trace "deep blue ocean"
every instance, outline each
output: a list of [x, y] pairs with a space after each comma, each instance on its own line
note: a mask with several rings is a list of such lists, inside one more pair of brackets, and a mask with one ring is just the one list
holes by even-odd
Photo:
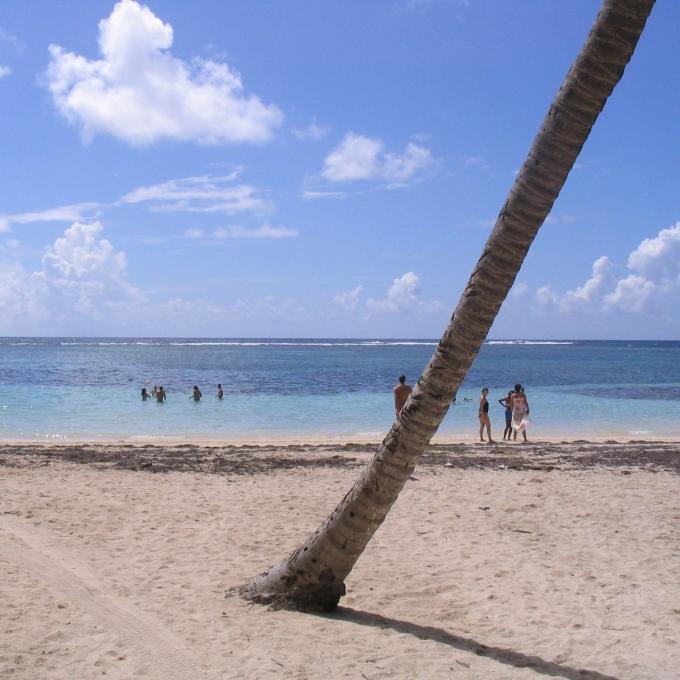
[[[77, 338], [0, 338], [0, 439], [144, 439], [150, 437], [228, 439], [325, 438], [330, 440], [360, 438], [381, 439], [393, 421], [392, 388], [401, 372], [414, 384], [433, 352], [437, 341], [410, 340]], [[447, 437], [473, 438], [478, 430], [477, 409], [480, 388], [489, 386], [493, 435], [500, 439], [504, 419], [502, 407], [497, 403], [517, 381], [524, 384], [531, 408], [530, 438], [552, 437], [581, 438], [600, 436], [639, 438], [680, 436], [680, 342], [582, 341], [506, 341], [488, 341], [483, 347], [439, 432]], [[141, 402], [140, 390], [163, 384], [168, 395], [166, 403]], [[192, 386], [197, 383], [205, 396], [198, 404], [191, 399]], [[221, 401], [215, 397], [217, 382], [222, 384], [225, 395]]]

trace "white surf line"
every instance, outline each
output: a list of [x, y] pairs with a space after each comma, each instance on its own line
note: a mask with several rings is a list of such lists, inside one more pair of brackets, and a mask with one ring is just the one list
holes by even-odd
[[55, 547], [47, 534], [27, 521], [11, 515], [3, 514], [0, 518], [0, 536], [11, 537], [16, 540], [4, 541], [7, 548], [3, 550], [5, 556], [68, 599], [78, 608], [88, 613], [97, 621], [116, 634], [131, 652], [148, 666], [151, 677], [156, 677], [160, 680], [216, 680], [215, 676], [208, 674], [186, 649], [184, 643], [152, 616], [140, 610], [124, 598], [111, 595], [113, 588], [107, 588], [99, 577], [79, 561], [60, 548]]

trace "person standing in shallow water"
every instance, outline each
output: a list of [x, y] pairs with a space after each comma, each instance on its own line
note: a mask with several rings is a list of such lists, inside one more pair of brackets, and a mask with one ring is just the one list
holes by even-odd
[[202, 398], [202, 394], [197, 385], [194, 385], [193, 390], [192, 397], [194, 401], [198, 402]]
[[516, 441], [518, 432], [522, 432], [524, 442], [528, 442], [527, 437], [526, 429], [528, 422], [528, 418], [530, 411], [528, 401], [525, 394], [524, 388], [520, 386], [515, 386], [520, 388], [512, 395], [512, 418], [513, 440]]
[[155, 394], [156, 398], [159, 403], [163, 403], [166, 399], [166, 394], [163, 386], [161, 385], [156, 389]]
[[483, 436], [484, 428], [487, 430], [488, 440], [489, 443], [494, 443], [491, 437], [489, 410], [489, 403], [487, 397], [489, 391], [486, 387], [482, 389], [480, 398], [478, 415], [480, 423], [480, 428], [479, 433], [481, 442], [485, 441]]
[[222, 399], [224, 394], [223, 389], [221, 384], [218, 384], [217, 387], [217, 398], [221, 400]]
[[393, 388], [394, 398], [394, 404], [396, 417], [398, 418], [412, 390], [411, 386], [407, 385], [405, 375], [400, 375], [398, 384]]
[[503, 440], [509, 441], [512, 433], [512, 398], [515, 392], [511, 389], [508, 393], [507, 397], [498, 400], [505, 410], [505, 429], [503, 435]]

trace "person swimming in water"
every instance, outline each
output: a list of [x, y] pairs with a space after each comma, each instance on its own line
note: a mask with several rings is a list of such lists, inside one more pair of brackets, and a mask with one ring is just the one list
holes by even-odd
[[223, 400], [224, 392], [221, 384], [217, 384], [217, 398], [221, 400], [222, 398]]
[[202, 394], [197, 385], [194, 385], [193, 390], [192, 397], [195, 402], [197, 402], [201, 400]]
[[487, 430], [488, 440], [489, 443], [495, 443], [491, 436], [489, 412], [489, 403], [487, 397], [490, 390], [486, 387], [482, 389], [480, 398], [478, 415], [480, 423], [480, 428], [479, 433], [481, 442], [485, 441], [483, 436], [484, 428]]
[[163, 403], [166, 399], [167, 397], [163, 386], [161, 385], [161, 386], [157, 387], [155, 393], [156, 398], [158, 403]]
[[142, 401], [146, 401], [147, 400], [149, 396], [147, 392], [146, 388], [142, 388], [141, 391], [141, 397]]

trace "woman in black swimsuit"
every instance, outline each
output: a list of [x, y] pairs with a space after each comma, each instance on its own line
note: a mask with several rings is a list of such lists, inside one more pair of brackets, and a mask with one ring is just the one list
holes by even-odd
[[489, 390], [485, 387], [482, 391], [480, 399], [478, 415], [480, 423], [480, 428], [479, 433], [481, 442], [485, 441], [483, 436], [484, 428], [486, 427], [489, 443], [494, 443], [491, 437], [489, 411], [489, 404], [487, 398]]

